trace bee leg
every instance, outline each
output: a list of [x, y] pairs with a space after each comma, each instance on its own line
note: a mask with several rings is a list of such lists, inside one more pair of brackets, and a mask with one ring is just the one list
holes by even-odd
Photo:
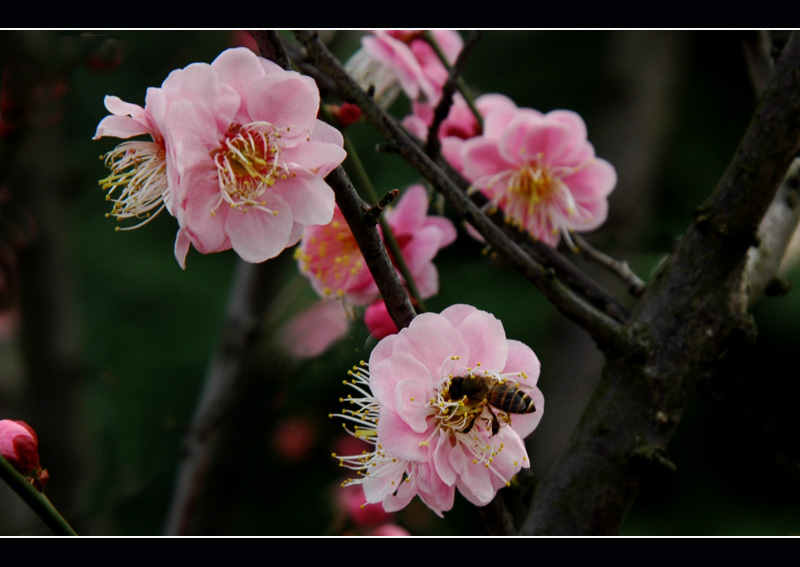
[[492, 411], [491, 406], [486, 405], [492, 417], [491, 425], [492, 431], [492, 437], [498, 433], [500, 428], [500, 424], [494, 412]]
[[479, 413], [472, 413], [467, 423], [465, 428], [462, 431], [462, 433], [467, 433], [471, 430], [474, 425], [476, 420], [477, 420]]

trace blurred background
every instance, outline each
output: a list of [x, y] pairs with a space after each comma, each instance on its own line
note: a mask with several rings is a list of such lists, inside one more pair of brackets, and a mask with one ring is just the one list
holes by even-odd
[[[224, 49], [249, 42], [247, 33], [228, 31], [124, 31], [102, 32], [0, 31], [2, 77], [0, 159], [0, 419], [25, 420], [38, 431], [42, 463], [52, 476], [45, 493], [81, 535], [150, 535], [163, 533], [175, 486], [182, 445], [222, 331], [238, 257], [232, 251], [206, 256], [190, 251], [184, 272], [173, 258], [176, 223], [166, 213], [139, 230], [118, 233], [98, 181], [108, 174], [98, 156], [114, 148], [118, 139], [91, 140], [98, 122], [107, 114], [102, 98], [109, 94], [143, 106], [146, 88], [160, 85], [170, 71], [195, 62], [210, 62]], [[693, 210], [714, 187], [739, 142], [756, 104], [743, 54], [743, 42], [754, 41], [755, 32], [583, 31], [488, 31], [472, 54], [464, 76], [477, 93], [497, 92], [544, 112], [565, 107], [583, 115], [598, 156], [612, 162], [619, 176], [606, 225], [587, 237], [595, 246], [627, 261], [646, 281], [689, 224]], [[317, 358], [296, 361], [277, 345], [282, 326], [317, 300], [289, 250], [267, 264], [269, 281], [255, 368], [234, 392], [234, 410], [222, 416], [220, 437], [192, 525], [192, 533], [230, 535], [366, 534], [383, 524], [397, 525], [415, 535], [484, 535], [479, 511], [457, 496], [455, 508], [441, 520], [417, 500], [390, 519], [376, 511], [366, 518], [352, 514], [339, 486], [344, 476], [331, 454], [348, 442], [339, 425], [326, 417], [338, 411], [347, 369], [368, 356], [375, 343], [359, 319], [345, 338]], [[796, 408], [800, 301], [796, 292], [762, 299], [754, 311], [759, 333], [757, 343], [727, 356], [724, 372], [705, 383], [687, 411], [669, 450], [678, 472], [649, 481], [621, 529], [625, 535], [800, 535], [800, 420]], [[441, 292], [426, 302], [432, 312], [462, 302], [493, 313], [504, 322], [507, 336], [530, 345], [543, 363], [539, 386], [547, 401], [545, 417], [528, 442], [533, 472], [505, 491], [510, 508], [519, 514], [526, 506], [532, 479], [543, 476], [558, 456], [599, 378], [604, 359], [586, 334], [557, 313], [520, 275], [460, 231], [458, 241], [437, 255]], [[374, 152], [381, 139], [361, 122], [349, 130], [378, 192], [402, 188], [420, 179], [396, 154]], [[0, 536], [50, 533], [4, 484], [0, 488]], [[325, 32], [333, 51], [344, 61], [358, 48], [360, 32]], [[571, 258], [628, 305], [632, 303], [621, 283], [570, 254]], [[409, 104], [400, 99], [391, 110], [399, 119], [408, 114]], [[789, 267], [785, 277], [797, 285], [800, 269]]]

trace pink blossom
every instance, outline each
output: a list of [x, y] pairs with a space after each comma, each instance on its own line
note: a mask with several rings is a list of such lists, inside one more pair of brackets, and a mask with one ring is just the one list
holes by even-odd
[[361, 528], [373, 527], [382, 525], [392, 520], [392, 516], [388, 513], [378, 504], [366, 504], [363, 491], [355, 487], [346, 487], [342, 490], [336, 490], [336, 504], [347, 516], [354, 525]]
[[[521, 469], [530, 465], [523, 439], [535, 429], [543, 415], [544, 399], [536, 385], [541, 365], [532, 350], [521, 342], [507, 339], [501, 322], [492, 315], [468, 305], [453, 305], [439, 314], [425, 313], [416, 317], [409, 327], [380, 341], [371, 354], [369, 362], [353, 368], [349, 385], [358, 393], [348, 398], [351, 408], [347, 408], [338, 416], [356, 425], [351, 434], [374, 444], [371, 453], [337, 456], [342, 465], [358, 471], [358, 478], [349, 480], [349, 484], [362, 484], [367, 503], [382, 502], [385, 510], [390, 512], [404, 508], [416, 495], [438, 515], [452, 507], [456, 489], [473, 504], [483, 507]], [[470, 376], [488, 386], [522, 390], [536, 409], [527, 413], [512, 413], [487, 403], [488, 397], [482, 400], [451, 395], [454, 378]]]
[[297, 462], [306, 459], [311, 455], [319, 435], [317, 429], [306, 417], [291, 417], [279, 422], [274, 431], [272, 440], [275, 451], [287, 460]]
[[[386, 99], [385, 105], [390, 104], [394, 96], [394, 86], [398, 84], [411, 100], [423, 99], [435, 103], [440, 98], [442, 88], [449, 74], [433, 49], [422, 36], [422, 30], [377, 30], [362, 38], [362, 48], [347, 64], [347, 69], [362, 86], [367, 89], [371, 84], [376, 90], [376, 100]], [[463, 45], [463, 41], [457, 32], [450, 30], [432, 30], [432, 35], [450, 63], [454, 62]]]
[[[309, 278], [315, 291], [323, 298], [339, 298], [355, 305], [367, 305], [378, 297], [378, 289], [366, 265], [355, 240], [338, 207], [334, 210], [333, 221], [325, 226], [310, 227], [305, 233], [296, 254], [300, 271]], [[428, 200], [424, 187], [414, 184], [406, 190], [396, 206], [385, 211], [386, 219], [399, 245], [403, 257], [422, 297], [426, 298], [438, 293], [438, 273], [433, 262], [438, 250], [452, 243], [456, 237], [456, 231], [451, 221], [443, 217], [427, 215]]]
[[370, 536], [393, 537], [408, 537], [413, 535], [405, 529], [395, 524], [385, 524], [376, 528], [367, 534], [366, 535]]
[[337, 341], [345, 336], [350, 327], [350, 321], [344, 309], [337, 302], [329, 301], [325, 301], [316, 303], [292, 319], [282, 330], [279, 335], [279, 341], [282, 347], [294, 356], [300, 358], [308, 358], [315, 357], [321, 354]]
[[106, 97], [106, 106], [112, 114], [100, 122], [94, 139], [106, 136], [125, 138], [149, 134], [153, 142], [125, 142], [104, 157], [113, 174], [100, 182], [115, 205], [110, 214], [120, 219], [144, 219], [140, 226], [165, 207], [177, 219], [180, 226], [175, 245], [176, 258], [183, 268], [190, 245], [205, 254], [233, 248], [245, 261], [260, 262], [273, 257], [298, 241], [305, 226], [330, 222], [334, 203], [333, 193], [323, 178], [344, 160], [343, 138], [337, 130], [316, 119], [320, 95], [313, 80], [282, 68], [244, 48], [227, 49], [212, 64], [197, 63], [171, 73], [160, 88], [148, 89], [145, 108], [124, 102], [116, 97]]
[[[122, 143], [104, 156], [105, 165], [111, 170], [111, 175], [99, 182], [102, 188], [107, 191], [106, 199], [113, 203], [112, 210], [107, 216], [114, 216], [118, 221], [133, 219], [141, 221], [135, 225], [121, 230], [136, 228], [148, 222], [168, 205], [170, 197], [166, 169], [166, 153], [164, 139], [147, 105], [143, 108], [135, 104], [125, 102], [115, 96], [105, 96], [105, 106], [112, 114], [104, 118], [98, 125], [94, 140], [107, 136], [125, 139], [148, 134], [152, 141], [130, 141]], [[148, 102], [156, 93], [157, 89], [148, 89], [147, 98]]]
[[385, 337], [398, 332], [397, 326], [392, 319], [385, 303], [381, 298], [373, 303], [366, 309], [364, 319], [366, 325], [371, 334], [375, 339], [379, 340]]
[[319, 106], [319, 93], [313, 79], [284, 69], [244, 48], [227, 49], [210, 64], [199, 63], [172, 72], [164, 82], [154, 103], [153, 113], [166, 139], [168, 171], [172, 196], [172, 211], [181, 226], [175, 245], [176, 258], [183, 267], [190, 244], [203, 254], [232, 248], [247, 262], [260, 262], [275, 256], [298, 241], [305, 226], [330, 223], [335, 197], [323, 178], [342, 162], [345, 156], [341, 133], [316, 118]]
[[38, 438], [34, 430], [26, 422], [6, 419], [0, 421], [0, 454], [20, 473], [27, 476], [33, 476], [33, 484], [40, 490], [47, 482], [49, 475], [46, 470], [41, 468], [38, 450]]
[[591, 231], [606, 221], [608, 205], [607, 198], [616, 183], [616, 171], [607, 161], [595, 157], [594, 147], [587, 141], [586, 125], [578, 114], [563, 110], [556, 110], [544, 115], [532, 109], [519, 109], [512, 113], [497, 113], [487, 116], [483, 135], [464, 142], [461, 156], [465, 175], [472, 183], [474, 189], [482, 191], [494, 205], [502, 210], [509, 222], [549, 245], [556, 246], [562, 234], [571, 245], [570, 231]]
[[[463, 169], [461, 157], [461, 149], [465, 141], [481, 134], [481, 129], [477, 119], [464, 98], [460, 94], [456, 93], [453, 98], [453, 103], [446, 118], [442, 122], [438, 132], [441, 145], [441, 152], [444, 158], [458, 171], [463, 173]], [[412, 107], [414, 112], [403, 120], [402, 125], [410, 132], [421, 140], [426, 140], [428, 136], [428, 130], [433, 121], [435, 106], [427, 102], [415, 102]], [[508, 114], [514, 112], [517, 108], [514, 102], [505, 95], [490, 93], [478, 97], [475, 101], [476, 107], [484, 119], [489, 120], [488, 116], [495, 113]], [[496, 117], [488, 123], [496, 124]]]

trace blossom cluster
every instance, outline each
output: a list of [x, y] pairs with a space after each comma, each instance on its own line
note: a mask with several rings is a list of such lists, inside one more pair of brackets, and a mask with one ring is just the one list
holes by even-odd
[[[313, 288], [325, 302], [314, 306], [291, 323], [284, 334], [284, 342], [295, 355], [305, 357], [317, 355], [345, 333], [349, 326], [346, 313], [350, 306], [367, 306], [365, 322], [372, 333], [377, 339], [397, 331], [388, 314], [377, 286], [358, 247], [356, 240], [337, 206], [334, 210], [333, 220], [326, 225], [309, 227], [305, 232], [295, 253], [300, 272], [308, 278]], [[429, 203], [426, 189], [417, 183], [404, 191], [396, 206], [390, 207], [383, 213], [421, 297], [425, 299], [438, 293], [439, 285], [438, 272], [433, 261], [439, 250], [455, 241], [457, 234], [453, 223], [447, 218], [428, 214]], [[404, 284], [404, 279], [398, 269], [398, 275]], [[379, 226], [381, 238], [383, 233]]]
[[[576, 112], [557, 110], [544, 114], [530, 108], [519, 108], [504, 95], [486, 94], [476, 99], [476, 107], [483, 117], [483, 128], [460, 95], [455, 96], [450, 110], [439, 131], [443, 157], [470, 182], [473, 191], [481, 191], [489, 200], [490, 205], [501, 210], [508, 222], [548, 245], [556, 247], [562, 236], [572, 246], [571, 231], [592, 231], [605, 222], [608, 209], [608, 196], [616, 185], [616, 171], [610, 163], [595, 156], [594, 147], [588, 142], [585, 122]], [[433, 120], [433, 107], [425, 103], [415, 103], [412, 114], [404, 119], [403, 125], [417, 137], [424, 139]]]
[[[354, 54], [346, 64], [346, 69], [364, 89], [373, 89], [375, 100], [387, 107], [394, 101], [401, 90], [413, 101], [423, 100], [430, 104], [436, 104], [441, 96], [442, 89], [449, 73], [433, 48], [425, 38], [423, 30], [376, 30], [363, 36], [361, 40], [362, 48]], [[449, 62], [453, 63], [464, 45], [458, 32], [450, 30], [432, 30], [431, 35]]]
[[[523, 439], [536, 428], [543, 414], [544, 399], [536, 385], [541, 365], [532, 349], [520, 342], [507, 339], [502, 323], [492, 315], [468, 305], [454, 305], [439, 313], [419, 314], [406, 329], [381, 340], [371, 353], [370, 359], [350, 372], [351, 380], [346, 382], [356, 393], [341, 400], [349, 405], [338, 417], [351, 425], [351, 434], [372, 444], [372, 450], [353, 455], [334, 455], [343, 466], [357, 471], [358, 476], [345, 484], [362, 484], [367, 503], [381, 502], [388, 512], [403, 509], [416, 495], [438, 515], [452, 508], [456, 489], [469, 501], [478, 506], [487, 505], [499, 489], [507, 485], [515, 474], [530, 464]], [[473, 392], [454, 394], [454, 380], [468, 376], [486, 386], [480, 396]], [[512, 392], [528, 401], [524, 411], [495, 406], [502, 403], [493, 394]]]
[[286, 70], [242, 47], [224, 51], [211, 64], [197, 63], [172, 72], [159, 88], [148, 88], [145, 107], [125, 102], [114, 96], [106, 97], [105, 104], [110, 113], [98, 126], [95, 139], [109, 136], [126, 139], [149, 134], [151, 141], [125, 141], [104, 157], [112, 174], [100, 182], [113, 205], [110, 215], [120, 220], [136, 219], [139, 227], [165, 208], [179, 224], [174, 253], [182, 268], [190, 246], [205, 254], [233, 248], [246, 262], [262, 262], [298, 242], [306, 226], [329, 223], [332, 218], [335, 196], [323, 178], [344, 160], [342, 133], [317, 119], [320, 97], [313, 79]]

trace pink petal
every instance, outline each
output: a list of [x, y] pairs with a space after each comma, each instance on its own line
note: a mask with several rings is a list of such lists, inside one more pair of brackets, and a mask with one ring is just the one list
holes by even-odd
[[284, 149], [280, 156], [281, 160], [285, 161], [292, 170], [296, 166], [302, 167], [323, 178], [343, 162], [347, 154], [342, 147], [330, 143], [309, 141], [293, 147]]
[[132, 137], [144, 134], [149, 134], [150, 132], [145, 125], [127, 116], [121, 116], [111, 115], [105, 117], [98, 125], [96, 132], [93, 138], [96, 140], [102, 137], [113, 137], [126, 139]]
[[310, 137], [316, 124], [316, 117], [319, 107], [319, 92], [313, 79], [293, 72], [269, 74], [253, 84], [250, 89], [247, 98], [247, 111], [252, 121], [265, 121], [279, 127], [290, 127], [297, 130], [296, 134]]
[[305, 230], [305, 226], [295, 221], [293, 224], [292, 228], [287, 245], [287, 247], [293, 246], [299, 242]]
[[448, 320], [455, 328], [462, 323], [467, 317], [477, 311], [476, 307], [464, 304], [456, 304], [447, 308], [441, 312], [441, 316]]
[[239, 207], [229, 210], [225, 223], [225, 232], [230, 239], [233, 248], [243, 260], [254, 263], [261, 262], [276, 256], [286, 248], [291, 233], [293, 222], [291, 209], [280, 197], [268, 193], [263, 195], [265, 206], [278, 213], [273, 214], [254, 207], [250, 208], [245, 212]]
[[379, 342], [372, 351], [369, 361], [370, 368], [372, 367], [382, 360], [391, 356], [394, 350], [394, 346], [396, 339], [396, 335], [391, 335], [379, 341]]
[[483, 137], [478, 137], [465, 142], [462, 151], [461, 160], [463, 164], [464, 174], [468, 180], [473, 181], [485, 177], [490, 176], [502, 171], [515, 168], [514, 164], [508, 162], [500, 153], [497, 142]]
[[450, 461], [452, 453], [457, 452], [462, 453], [451, 446], [449, 435], [439, 435], [436, 445], [434, 448], [432, 465], [436, 473], [444, 484], [451, 486], [455, 485], [457, 478], [457, 473]]
[[587, 218], [578, 217], [574, 219], [571, 219], [570, 228], [579, 231], [589, 231], [594, 230], [600, 226], [606, 221], [608, 212], [608, 200], [602, 200], [583, 206], [586, 211]]
[[191, 244], [191, 241], [185, 229], [180, 229], [177, 234], [174, 249], [174, 253], [177, 261], [182, 269], [185, 269], [185, 263], [187, 254]]
[[559, 164], [563, 155], [570, 149], [571, 140], [569, 127], [558, 122], [546, 120], [540, 127], [531, 129], [527, 132], [523, 142], [524, 154], [528, 160], [547, 165]]
[[398, 381], [394, 393], [395, 401], [394, 410], [397, 414], [415, 433], [426, 434], [430, 429], [427, 421], [430, 411], [427, 406], [432, 393], [429, 379], [416, 376], [410, 376]]
[[424, 187], [418, 183], [407, 188], [404, 192], [394, 208], [386, 213], [387, 220], [392, 229], [396, 234], [405, 233], [413, 233], [416, 229], [422, 225], [425, 219], [429, 203], [427, 193]]
[[258, 57], [249, 48], [234, 48], [223, 51], [211, 64], [211, 68], [217, 72], [220, 81], [231, 86], [241, 95], [245, 95], [250, 85], [266, 74], [262, 64], [263, 59]]
[[365, 311], [364, 320], [365, 324], [370, 332], [371, 336], [378, 340], [390, 335], [398, 333], [398, 329], [388, 312], [385, 302], [381, 299], [371, 304]]
[[415, 283], [422, 298], [425, 299], [438, 294], [439, 288], [439, 280], [438, 271], [433, 263], [429, 263], [413, 273]]
[[449, 369], [454, 363], [451, 357], [456, 356], [466, 359], [469, 352], [469, 347], [448, 321], [439, 315], [432, 313], [423, 313], [414, 318], [410, 326], [399, 333], [396, 347], [412, 356], [421, 362], [428, 370], [434, 386], [438, 385], [438, 380], [449, 374]]
[[351, 325], [341, 304], [335, 301], [325, 301], [317, 303], [294, 318], [283, 328], [280, 334], [280, 343], [289, 352], [298, 358], [308, 358], [318, 356], [346, 334]]
[[532, 386], [536, 385], [539, 377], [541, 364], [536, 355], [531, 348], [519, 341], [508, 339], [508, 355], [505, 367], [501, 371], [505, 373], [518, 372], [524, 372], [527, 378], [519, 378], [519, 382]]
[[[391, 494], [404, 484], [401, 480], [406, 467], [405, 463], [401, 461], [393, 463], [388, 463], [381, 465], [383, 469], [380, 474], [371, 475], [365, 479], [363, 486], [364, 494], [367, 502], [372, 503], [382, 502], [391, 497]], [[409, 501], [415, 495], [412, 493], [408, 499]]]
[[508, 356], [508, 344], [502, 323], [493, 315], [483, 311], [477, 310], [456, 326], [458, 332], [469, 346], [469, 359], [461, 362], [466, 366], [476, 367], [479, 362], [485, 370], [496, 371], [505, 368]]
[[575, 200], [583, 204], [597, 201], [606, 198], [615, 187], [617, 180], [615, 168], [605, 160], [597, 158], [590, 163], [573, 174], [562, 177], [562, 182], [568, 186]]
[[383, 447], [389, 455], [395, 458], [411, 461], [424, 462], [427, 457], [427, 449], [423, 444], [430, 435], [430, 431], [416, 432], [397, 414], [384, 408], [380, 414], [377, 427], [377, 433]]
[[318, 119], [311, 137], [311, 141], [328, 143], [337, 145], [341, 148], [343, 145], [344, 141], [342, 133], [336, 128]]
[[370, 361], [370, 388], [374, 397], [383, 406], [397, 413], [396, 402], [396, 391], [400, 383], [407, 379], [416, 380], [421, 387], [426, 390], [425, 403], [433, 391], [432, 383], [434, 378], [430, 376], [430, 371], [419, 360], [404, 352], [399, 352], [389, 357]]
[[320, 177], [302, 169], [297, 169], [291, 173], [290, 177], [284, 180], [278, 180], [270, 191], [287, 205], [291, 212], [291, 219], [304, 225], [325, 225], [332, 221], [335, 201], [333, 191], [327, 183]]

